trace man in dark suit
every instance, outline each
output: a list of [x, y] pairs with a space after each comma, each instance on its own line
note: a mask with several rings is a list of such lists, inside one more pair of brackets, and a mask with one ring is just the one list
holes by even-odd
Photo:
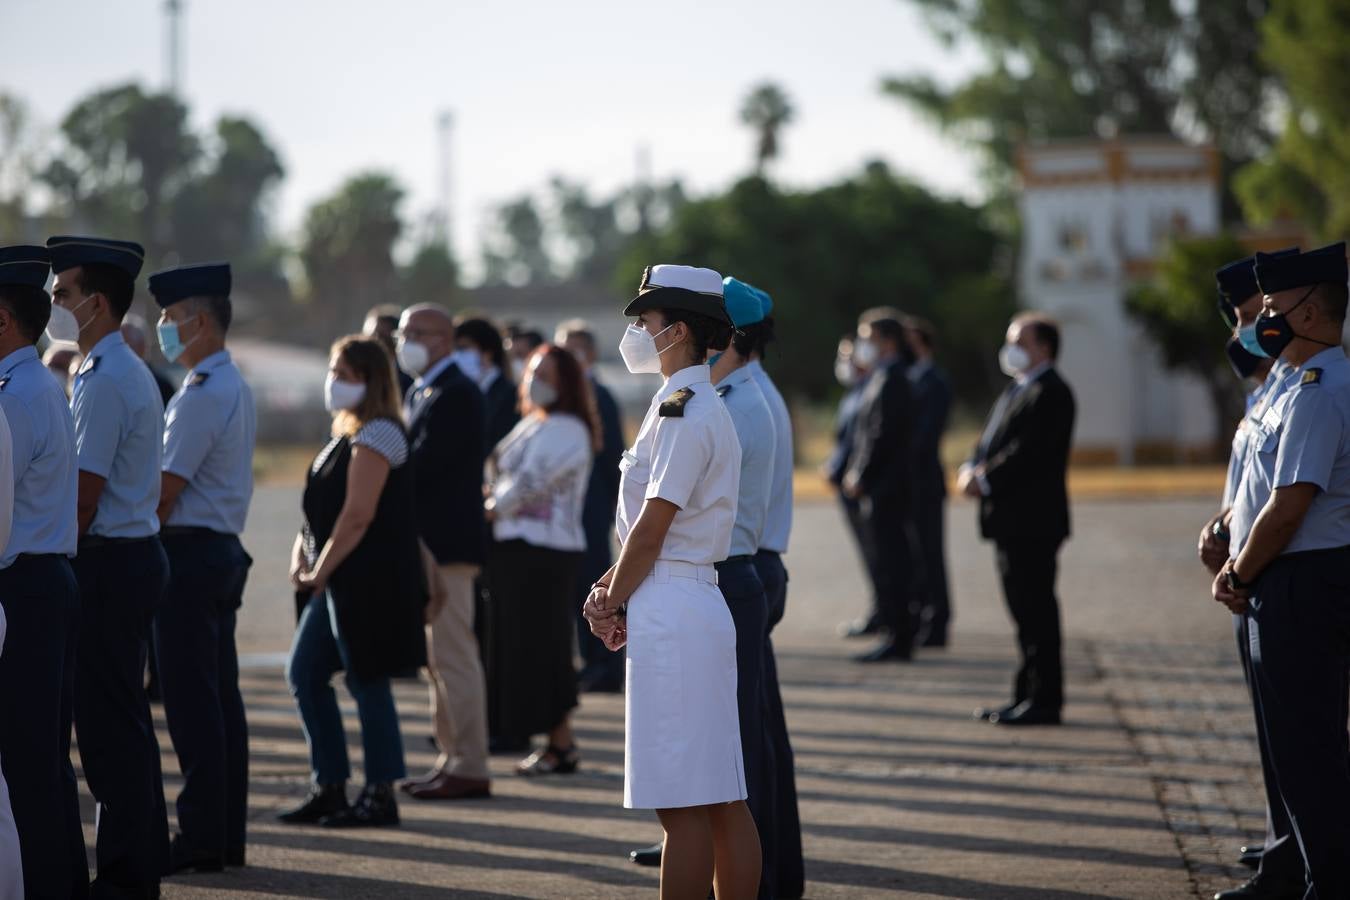
[[1012, 702], [1002, 708], [977, 710], [977, 717], [1004, 725], [1059, 724], [1064, 700], [1059, 606], [1055, 591], [1058, 549], [1070, 533], [1066, 475], [1075, 415], [1074, 394], [1055, 369], [1061, 335], [1056, 321], [1039, 313], [1023, 313], [1012, 320], [1000, 356], [1000, 367], [1013, 380], [995, 404], [973, 458], [961, 468], [958, 484], [964, 494], [979, 499], [979, 516], [982, 536], [994, 542], [1006, 601], [1016, 626], [1021, 662], [1015, 678]]
[[513, 429], [520, 419], [517, 383], [511, 376], [502, 334], [490, 321], [480, 318], [467, 318], [456, 322], [456, 362], [464, 373], [477, 383], [485, 395], [485, 439], [488, 454]]
[[946, 567], [944, 530], [947, 489], [945, 472], [940, 458], [941, 442], [947, 423], [952, 400], [952, 389], [946, 374], [935, 365], [936, 333], [930, 322], [913, 317], [904, 319], [906, 341], [914, 360], [907, 373], [911, 384], [915, 405], [914, 450], [917, 467], [914, 517], [924, 576], [924, 590], [919, 602], [918, 645], [928, 647], [946, 647], [951, 614]]
[[864, 316], [858, 331], [860, 363], [874, 367], [861, 399], [848, 470], [842, 486], [847, 496], [860, 500], [876, 550], [876, 593], [886, 635], [875, 649], [856, 658], [858, 662], [909, 661], [916, 631], [912, 610], [918, 581], [916, 540], [913, 525], [913, 402], [906, 370], [909, 361], [902, 323], [891, 315], [875, 318]]
[[619, 465], [625, 446], [620, 413], [613, 395], [596, 377], [594, 369], [598, 354], [593, 330], [582, 320], [572, 320], [559, 325], [554, 341], [577, 357], [587, 375], [593, 390], [602, 428], [602, 445], [594, 458], [582, 516], [586, 547], [576, 589], [578, 640], [584, 665], [579, 677], [579, 689], [584, 692], [621, 692], [624, 684], [624, 654], [607, 651], [602, 642], [592, 634], [580, 610], [590, 588], [609, 568], [612, 562], [612, 538], [620, 484]]
[[486, 528], [482, 495], [483, 442], [465, 437], [483, 434], [484, 405], [481, 390], [454, 363], [455, 331], [450, 314], [436, 305], [415, 305], [401, 317], [396, 353], [402, 368], [418, 376], [404, 399], [412, 462], [417, 489], [417, 515], [430, 596], [427, 611], [428, 655], [435, 734], [439, 755], [435, 767], [423, 778], [405, 783], [404, 789], [417, 799], [456, 799], [489, 796], [488, 759], [484, 670], [473, 629], [474, 581], [484, 561]]

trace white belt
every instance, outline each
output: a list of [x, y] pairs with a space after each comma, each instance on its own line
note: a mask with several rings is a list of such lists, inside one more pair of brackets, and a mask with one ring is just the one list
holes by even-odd
[[688, 578], [716, 586], [718, 582], [718, 575], [716, 569], [713, 565], [698, 565], [690, 563], [677, 561], [657, 560], [654, 565], [650, 577], [659, 583], [668, 583], [671, 578]]

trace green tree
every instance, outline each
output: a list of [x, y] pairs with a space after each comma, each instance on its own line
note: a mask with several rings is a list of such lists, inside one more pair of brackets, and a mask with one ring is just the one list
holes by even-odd
[[780, 136], [782, 129], [792, 121], [795, 112], [785, 92], [775, 84], [766, 82], [755, 87], [745, 99], [740, 109], [740, 121], [751, 128], [755, 137], [755, 173], [762, 177], [768, 163], [778, 157], [781, 149]]
[[985, 156], [987, 180], [1000, 193], [1011, 187], [1018, 145], [1027, 141], [1127, 134], [1167, 134], [1214, 141], [1226, 159], [1227, 171], [1265, 151], [1271, 140], [1263, 116], [1276, 84], [1259, 59], [1257, 25], [1267, 4], [1262, 0], [1186, 3], [1170, 0], [1018, 2], [1011, 0], [913, 0], [939, 37], [949, 44], [965, 40], [980, 48], [984, 69], [951, 88], [928, 76], [899, 76], [884, 80], [883, 90], [927, 113], [952, 134], [976, 146]]
[[1213, 448], [1218, 454], [1227, 444], [1240, 409], [1241, 389], [1225, 357], [1223, 326], [1216, 310], [1215, 270], [1249, 253], [1232, 235], [1224, 234], [1215, 237], [1174, 241], [1160, 259], [1154, 277], [1132, 289], [1127, 297], [1126, 310], [1140, 323], [1162, 355], [1165, 366], [1190, 373], [1201, 379], [1209, 393], [1217, 416]]
[[484, 282], [491, 284], [508, 283], [518, 285], [547, 283], [556, 279], [554, 262], [548, 249], [546, 224], [532, 196], [526, 195], [498, 206], [493, 217], [492, 230], [483, 246]]
[[408, 264], [402, 271], [403, 291], [409, 303], [432, 302], [453, 308], [457, 297], [458, 269], [444, 239], [434, 233], [418, 246]]
[[0, 92], [0, 236], [6, 236], [4, 243], [12, 243], [18, 240], [28, 205], [27, 191], [36, 171], [36, 142], [31, 114], [26, 104], [17, 96]]
[[392, 252], [405, 227], [399, 213], [405, 192], [392, 176], [378, 172], [367, 172], [350, 177], [331, 196], [312, 205], [304, 218], [299, 255], [308, 279], [308, 301], [323, 320], [359, 324], [366, 310], [375, 304], [399, 301], [401, 283]]
[[1350, 64], [1350, 21], [1344, 3], [1333, 0], [1275, 0], [1259, 31], [1265, 39], [1263, 58], [1282, 76], [1288, 96], [1288, 108], [1275, 152], [1249, 165], [1238, 174], [1236, 189], [1248, 218], [1262, 224], [1281, 217], [1293, 217], [1310, 227], [1317, 235], [1331, 240], [1350, 232], [1350, 96], [1331, 73], [1343, 72]]

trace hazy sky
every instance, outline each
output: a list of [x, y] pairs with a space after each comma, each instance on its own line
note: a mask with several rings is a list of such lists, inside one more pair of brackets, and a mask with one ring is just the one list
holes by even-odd
[[[471, 3], [401, 0], [356, 3], [334, 0], [184, 0], [185, 94], [197, 125], [206, 126], [223, 112], [245, 113], [259, 123], [282, 155], [288, 172], [276, 202], [277, 224], [287, 234], [297, 229], [305, 208], [358, 169], [379, 168], [393, 172], [409, 190], [407, 214], [429, 211], [439, 197], [435, 118], [441, 109], [453, 110], [453, 205], [456, 251], [468, 263], [476, 258], [485, 214], [493, 204], [541, 186], [555, 171], [604, 191], [632, 180], [638, 146], [647, 146], [656, 178], [679, 176], [694, 192], [722, 187], [751, 168], [752, 140], [736, 113], [749, 87], [768, 78], [784, 87], [798, 111], [774, 174], [787, 184], [815, 184], [854, 170], [867, 158], [880, 158], [943, 193], [974, 196], [973, 160], [900, 104], [881, 95], [878, 84], [885, 74], [925, 71], [947, 81], [970, 71], [972, 57], [943, 49], [904, 0], [681, 0], [659, 4], [640, 0], [481, 0]], [[0, 0], [0, 33], [5, 36], [0, 88], [23, 96], [43, 122], [53, 126], [77, 98], [91, 89], [135, 79], [155, 88], [165, 83], [163, 0]]]

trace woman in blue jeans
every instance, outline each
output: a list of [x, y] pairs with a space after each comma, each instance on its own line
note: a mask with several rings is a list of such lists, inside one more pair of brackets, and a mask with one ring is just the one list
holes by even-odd
[[[310, 595], [300, 617], [286, 673], [299, 710], [310, 751], [314, 782], [304, 803], [278, 817], [293, 824], [317, 823], [327, 827], [391, 826], [400, 823], [392, 784], [406, 776], [403, 746], [389, 677], [426, 664], [423, 622], [426, 593], [415, 522], [408, 440], [399, 419], [400, 406], [393, 364], [385, 349], [372, 338], [349, 336], [334, 344], [324, 398], [333, 419], [332, 438], [311, 464], [303, 501], [305, 524], [296, 541], [291, 576], [297, 592]], [[356, 704], [361, 727], [366, 783], [354, 804], [348, 805], [345, 786], [350, 774], [345, 734], [331, 678], [342, 670]]]

